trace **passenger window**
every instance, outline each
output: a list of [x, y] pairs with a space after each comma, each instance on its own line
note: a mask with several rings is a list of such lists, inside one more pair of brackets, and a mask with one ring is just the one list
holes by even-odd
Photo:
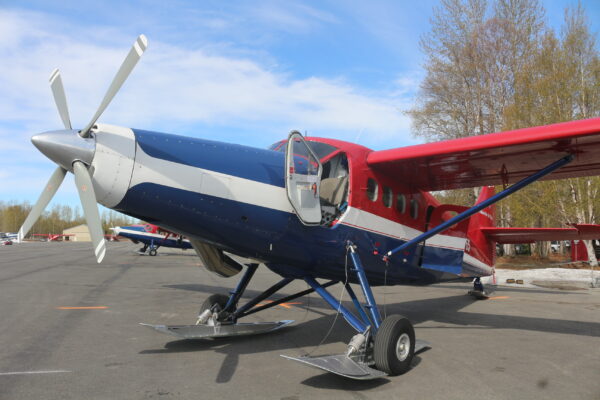
[[397, 197], [396, 207], [397, 211], [404, 214], [406, 210], [406, 199], [405, 195], [401, 194], [398, 194]]
[[393, 199], [393, 193], [391, 189], [391, 188], [384, 186], [383, 189], [383, 198], [382, 198], [384, 206], [388, 208], [392, 207]]
[[377, 182], [373, 179], [372, 178], [368, 178], [367, 187], [367, 195], [368, 199], [372, 201], [376, 201], [377, 200], [378, 190], [378, 186]]
[[413, 219], [417, 219], [418, 217], [419, 205], [417, 200], [413, 199], [411, 201], [410, 214]]

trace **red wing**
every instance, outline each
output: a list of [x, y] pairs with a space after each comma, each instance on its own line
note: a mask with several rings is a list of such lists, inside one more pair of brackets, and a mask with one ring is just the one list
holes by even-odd
[[554, 179], [596, 175], [600, 174], [600, 118], [595, 118], [544, 126], [412, 146], [388, 150], [370, 152], [367, 159], [368, 164], [375, 170], [394, 177], [415, 188], [428, 191], [453, 189], [513, 183], [536, 172], [570, 153], [576, 157], [574, 161], [544, 179]]
[[483, 233], [488, 239], [504, 244], [531, 243], [537, 241], [570, 240], [590, 240], [600, 238], [600, 225], [584, 224], [574, 225], [574, 228], [510, 228], [488, 227], [480, 228]]

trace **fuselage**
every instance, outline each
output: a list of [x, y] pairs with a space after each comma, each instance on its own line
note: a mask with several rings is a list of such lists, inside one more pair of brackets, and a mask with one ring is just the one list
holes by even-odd
[[371, 284], [427, 284], [441, 281], [489, 275], [491, 271], [490, 261], [470, 255], [466, 231], [448, 231], [429, 239], [426, 243], [385, 262], [381, 257], [385, 252], [412, 238], [427, 229], [433, 210], [440, 204], [428, 193], [402, 186], [402, 177], [379, 176], [366, 165], [366, 156], [371, 150], [355, 144], [332, 140], [311, 138], [308, 143], [314, 143], [325, 173], [345, 177], [346, 189], [328, 219], [318, 226], [305, 226], [295, 213], [286, 193], [285, 154], [277, 144], [271, 150], [148, 131], [100, 125], [96, 137], [93, 183], [99, 202], [108, 207], [196, 240], [200, 240], [237, 255], [261, 260], [269, 268], [282, 276], [300, 278], [308, 274], [317, 277], [345, 281], [349, 267], [346, 246], [349, 241], [356, 245]]

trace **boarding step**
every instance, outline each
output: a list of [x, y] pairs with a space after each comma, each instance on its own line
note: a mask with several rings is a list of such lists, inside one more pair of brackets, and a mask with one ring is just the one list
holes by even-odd
[[283, 321], [271, 322], [241, 323], [231, 324], [210, 325], [206, 324], [192, 325], [154, 325], [141, 323], [141, 325], [148, 327], [159, 332], [180, 338], [187, 339], [215, 338], [241, 336], [261, 334], [275, 331], [287, 326], [294, 322], [294, 320], [281, 320]]

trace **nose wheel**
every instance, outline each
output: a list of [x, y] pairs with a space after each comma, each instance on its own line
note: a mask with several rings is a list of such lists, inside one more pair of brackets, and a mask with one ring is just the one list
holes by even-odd
[[200, 308], [200, 314], [206, 310], [210, 310], [215, 312], [219, 312], [225, 309], [225, 307], [229, 299], [229, 296], [222, 294], [213, 294], [206, 299], [202, 304]]

